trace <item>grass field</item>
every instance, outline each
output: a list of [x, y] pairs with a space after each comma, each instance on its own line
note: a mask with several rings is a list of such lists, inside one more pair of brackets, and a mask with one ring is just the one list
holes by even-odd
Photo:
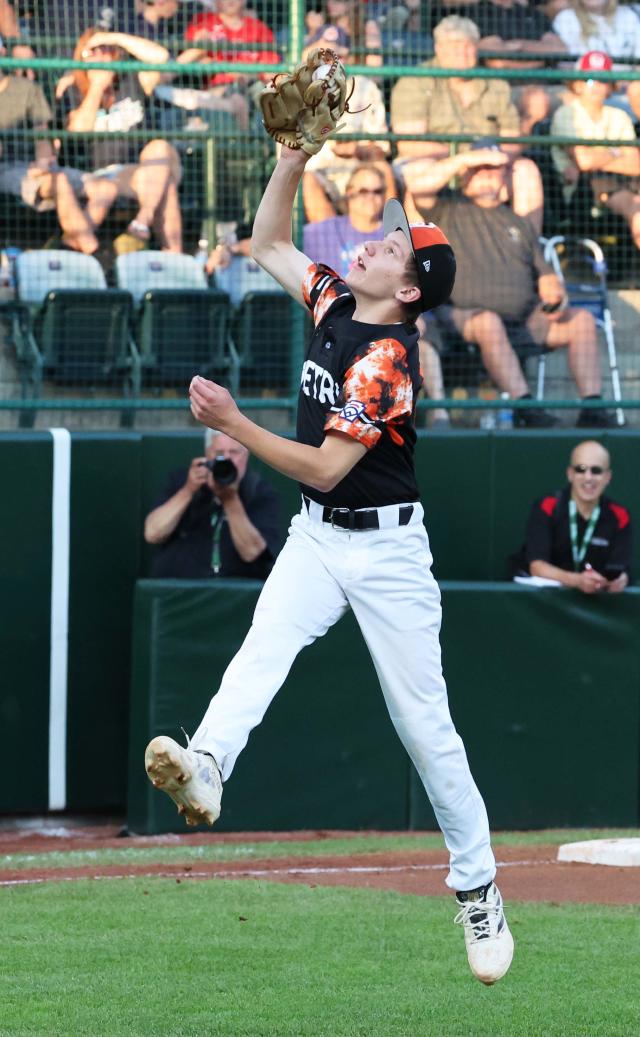
[[[0, 971], [0, 1035], [57, 1037], [314, 1037], [638, 1037], [640, 1030], [640, 908], [510, 903], [509, 918], [518, 948], [509, 976], [492, 988], [482, 987], [468, 972], [461, 931], [451, 923], [456, 908], [451, 897], [426, 898], [379, 891], [287, 885], [256, 881], [139, 879], [61, 882], [1, 888], [2, 964]], [[286, 854], [317, 852], [325, 842], [286, 844]], [[369, 853], [376, 838], [399, 850], [404, 837], [362, 837]], [[273, 856], [264, 844], [247, 844], [254, 856]], [[214, 845], [194, 849], [238, 850], [238, 845]], [[353, 854], [353, 840], [343, 840]]]

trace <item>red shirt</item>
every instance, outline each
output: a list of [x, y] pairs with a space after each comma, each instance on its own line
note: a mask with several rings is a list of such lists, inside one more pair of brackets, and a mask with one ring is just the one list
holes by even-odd
[[[186, 32], [186, 38], [193, 43], [205, 43], [197, 37], [203, 31], [211, 41], [230, 42], [235, 44], [244, 43], [248, 45], [274, 44], [274, 35], [267, 25], [260, 20], [249, 16], [244, 17], [240, 29], [230, 29], [217, 14], [207, 12], [200, 15], [191, 22]], [[236, 49], [230, 50], [220, 49], [208, 52], [212, 61], [245, 62], [249, 63], [262, 62], [279, 63], [280, 57], [275, 50], [249, 46], [245, 49]], [[238, 77], [228, 72], [214, 74], [209, 81], [210, 85], [218, 85], [232, 82]]]

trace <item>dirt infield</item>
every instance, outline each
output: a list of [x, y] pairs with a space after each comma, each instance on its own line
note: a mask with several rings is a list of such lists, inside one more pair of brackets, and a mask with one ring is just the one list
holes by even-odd
[[[302, 841], [363, 836], [359, 833], [317, 831], [286, 833], [194, 833], [182, 835], [121, 838], [118, 825], [85, 826], [61, 822], [57, 825], [49, 823], [44, 827], [4, 825], [0, 830], [0, 855], [29, 854], [34, 858], [29, 867], [0, 869], [0, 886], [19, 885], [49, 881], [67, 881], [79, 878], [123, 878], [135, 876], [166, 876], [179, 881], [190, 879], [238, 878], [310, 885], [345, 886], [381, 889], [428, 896], [446, 894], [447, 856], [442, 850], [424, 850], [332, 856], [326, 855], [269, 858], [227, 862], [210, 861], [105, 865], [83, 865], [79, 867], [45, 868], [38, 865], [38, 856], [52, 851], [67, 851], [189, 846], [270, 842]], [[500, 888], [507, 899], [514, 900], [616, 904], [640, 904], [638, 869], [558, 862], [556, 845], [497, 846]], [[402, 832], [402, 836], [423, 834]]]

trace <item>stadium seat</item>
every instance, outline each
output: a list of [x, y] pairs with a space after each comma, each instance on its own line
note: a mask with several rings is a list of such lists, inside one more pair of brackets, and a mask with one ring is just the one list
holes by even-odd
[[21, 377], [23, 398], [40, 398], [43, 377], [57, 384], [85, 386], [123, 385], [125, 395], [137, 395], [140, 385], [140, 360], [130, 334], [131, 298], [128, 292], [107, 288], [103, 271], [95, 258], [64, 250], [23, 252], [17, 259], [17, 300], [7, 308]]
[[242, 299], [233, 317], [232, 333], [241, 361], [242, 372], [251, 387], [260, 388], [288, 389], [290, 380], [290, 365], [292, 330], [292, 299], [281, 290], [271, 291], [250, 291]]
[[217, 378], [226, 376], [232, 393], [238, 390], [240, 360], [229, 334], [230, 300], [226, 293], [208, 288], [204, 271], [192, 256], [162, 252], [145, 251], [118, 256], [116, 263], [116, 277], [118, 286], [130, 292], [137, 307], [135, 320], [136, 338], [141, 356], [145, 381], [154, 386], [188, 382], [195, 373]]

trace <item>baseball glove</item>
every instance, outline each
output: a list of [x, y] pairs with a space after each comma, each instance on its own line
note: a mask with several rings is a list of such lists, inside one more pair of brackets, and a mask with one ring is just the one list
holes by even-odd
[[348, 108], [347, 83], [344, 68], [336, 53], [328, 48], [319, 48], [310, 52], [306, 60], [298, 64], [291, 73], [277, 73], [259, 97], [265, 130], [277, 141], [295, 150], [302, 149], [311, 155], [318, 152], [327, 138], [336, 128], [339, 119]]

